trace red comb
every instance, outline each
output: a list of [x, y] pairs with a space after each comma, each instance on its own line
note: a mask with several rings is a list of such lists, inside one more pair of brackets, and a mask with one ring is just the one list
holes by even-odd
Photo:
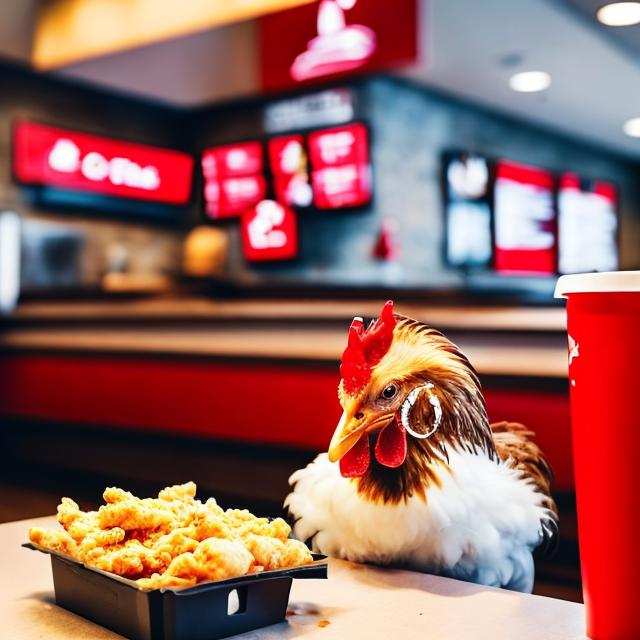
[[378, 319], [372, 322], [365, 332], [362, 318], [356, 318], [352, 321], [349, 331], [347, 347], [343, 353], [340, 371], [343, 382], [343, 390], [350, 395], [357, 395], [367, 384], [371, 376], [371, 370], [384, 356], [390, 347], [396, 322], [393, 313], [393, 301], [389, 300], [384, 306]]

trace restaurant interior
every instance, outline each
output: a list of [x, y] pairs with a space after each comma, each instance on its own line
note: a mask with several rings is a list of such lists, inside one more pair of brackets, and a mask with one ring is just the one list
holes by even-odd
[[640, 269], [640, 2], [627, 22], [601, 0], [237, 0], [222, 2], [66, 0], [0, 0], [0, 449], [0, 523], [54, 514], [61, 496], [71, 496], [84, 508], [95, 508], [105, 486], [121, 486], [139, 495], [152, 495], [166, 485], [194, 480], [201, 495], [213, 495], [223, 507], [243, 507], [261, 515], [282, 516], [289, 476], [327, 448], [342, 411], [337, 395], [341, 359], [352, 317], [376, 318], [386, 299], [394, 300], [396, 312], [435, 327], [461, 348], [478, 372], [491, 422], [514, 421], [530, 428], [554, 471], [553, 496], [561, 516], [556, 553], [537, 559], [534, 593], [582, 602], [573, 469], [564, 302], [553, 297], [557, 277], [564, 274]]

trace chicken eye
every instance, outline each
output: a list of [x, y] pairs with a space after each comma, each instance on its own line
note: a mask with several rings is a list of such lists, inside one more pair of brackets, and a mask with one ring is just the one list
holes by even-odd
[[391, 384], [384, 388], [384, 389], [381, 394], [381, 397], [387, 400], [392, 399], [396, 395], [398, 390], [396, 385], [395, 384]]

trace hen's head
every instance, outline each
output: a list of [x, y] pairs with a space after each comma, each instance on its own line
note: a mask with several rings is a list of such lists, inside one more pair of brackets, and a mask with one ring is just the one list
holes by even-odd
[[415, 494], [423, 498], [429, 485], [439, 483], [439, 475], [448, 468], [447, 449], [482, 451], [492, 457], [495, 452], [479, 382], [473, 367], [459, 349], [438, 331], [422, 323], [393, 313], [393, 303], [388, 301], [379, 316], [366, 330], [361, 318], [354, 319], [349, 330], [348, 344], [343, 354], [339, 395], [343, 413], [330, 444], [328, 455], [332, 462], [340, 461], [340, 470], [343, 476], [357, 479], [359, 491], [366, 499], [399, 502]]

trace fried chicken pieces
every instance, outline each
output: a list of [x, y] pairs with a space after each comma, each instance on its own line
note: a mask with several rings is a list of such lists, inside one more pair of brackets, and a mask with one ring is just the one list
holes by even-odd
[[64, 529], [48, 530], [35, 527], [29, 531], [30, 541], [36, 545], [72, 556], [87, 565], [137, 581], [138, 587], [149, 590], [165, 587], [188, 587], [204, 581], [225, 579], [262, 571], [310, 564], [314, 559], [304, 543], [288, 538], [291, 529], [283, 519], [258, 518], [246, 510], [229, 509], [224, 511], [212, 497], [204, 503], [195, 498], [196, 486], [193, 482], [164, 488], [156, 498], [141, 499], [119, 488], [107, 488], [103, 495], [105, 502], [97, 511], [83, 512], [73, 500], [64, 497], [58, 507], [58, 520]]

